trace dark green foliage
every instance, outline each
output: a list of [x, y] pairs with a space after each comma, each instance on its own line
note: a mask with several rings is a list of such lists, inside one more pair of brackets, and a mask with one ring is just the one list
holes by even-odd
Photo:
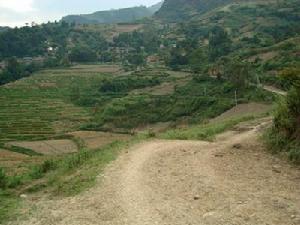
[[[63, 22], [61, 23], [49, 23], [38, 26], [11, 29], [0, 33], [0, 60], [11, 57], [19, 57], [17, 58], [44, 56], [48, 59], [48, 49], [50, 46], [53, 50], [50, 55], [49, 59], [57, 58], [59, 65], [63, 64], [59, 61], [66, 59], [66, 56], [69, 50], [73, 49], [73, 46], [81, 46], [85, 50], [87, 48], [97, 52], [107, 49], [108, 45], [107, 41], [103, 37], [100, 31], [96, 30], [84, 30], [74, 25], [70, 25], [67, 23]], [[53, 65], [58, 63], [50, 62]], [[94, 54], [93, 56], [93, 62], [95, 59]], [[92, 57], [88, 54], [88, 58]]]
[[247, 63], [239, 61], [241, 60], [235, 59], [230, 59], [224, 66], [225, 69], [224, 74], [225, 79], [226, 79], [232, 83], [235, 87], [236, 88], [241, 89], [239, 90], [246, 88], [249, 84], [250, 79], [251, 81], [251, 76], [250, 65]]
[[40, 165], [38, 165], [34, 166], [30, 172], [29, 176], [33, 179], [39, 179], [43, 177], [48, 172], [56, 169], [58, 165], [58, 161], [50, 160], [46, 160]]
[[8, 30], [0, 33], [0, 59], [3, 58], [15, 56], [17, 57], [36, 56], [43, 55], [47, 52], [47, 48], [46, 41], [50, 41], [63, 48], [65, 45], [66, 38], [69, 33], [71, 28], [66, 24], [57, 24], [44, 24], [40, 26], [28, 27], [17, 28]]
[[127, 93], [132, 90], [142, 88], [155, 86], [160, 84], [160, 79], [153, 77], [147, 77], [129, 76], [129, 77], [104, 80], [101, 84], [100, 88], [100, 92], [108, 94], [112, 93], [113, 94], [117, 94], [121, 96]]
[[[159, 122], [175, 121], [184, 117], [188, 117], [190, 122], [198, 122], [217, 115], [228, 109], [234, 105], [234, 90], [233, 85], [207, 77], [202, 77], [196, 76], [194, 80], [182, 87], [177, 87], [175, 92], [168, 95], [132, 94], [122, 96], [128, 86], [116, 80], [112, 80], [104, 86], [105, 90], [114, 91], [112, 96], [118, 97], [111, 101], [108, 101], [105, 106], [96, 117], [97, 119], [91, 128], [95, 129], [118, 128], [123, 128], [127, 129], [136, 127], [140, 125]], [[154, 84], [150, 79], [148, 82], [142, 81], [149, 86]], [[242, 92], [238, 94], [240, 98], [247, 96]], [[135, 85], [135, 81], [132, 81], [131, 85]]]
[[133, 68], [137, 68], [140, 67], [145, 66], [146, 62], [145, 57], [145, 55], [141, 53], [132, 53], [134, 54], [130, 54], [127, 58], [129, 64], [133, 66]]
[[82, 47], [77, 46], [71, 50], [71, 52], [69, 56], [71, 61], [74, 62], [93, 62], [97, 61], [97, 54], [91, 49], [90, 48], [81, 46]]
[[201, 48], [197, 48], [199, 49], [194, 50], [189, 57], [189, 64], [191, 68], [194, 72], [205, 72], [208, 66], [208, 60], [207, 53], [206, 49]]
[[292, 87], [288, 93], [287, 98], [282, 100], [278, 105], [278, 107], [274, 117], [274, 125], [269, 133], [267, 138], [271, 145], [276, 151], [281, 152], [287, 152], [290, 159], [296, 163], [300, 163], [300, 85], [299, 68], [297, 69], [287, 69], [282, 72], [282, 76], [290, 82], [292, 83]]
[[210, 34], [209, 37], [209, 51], [208, 53], [211, 61], [213, 62], [218, 58], [222, 56], [226, 56], [231, 50], [231, 41], [226, 31], [222, 28], [218, 26], [217, 26], [212, 29]]
[[8, 178], [5, 173], [3, 168], [0, 168], [0, 190], [3, 189], [5, 189], [7, 187], [8, 183]]
[[183, 49], [177, 48], [173, 48], [170, 53], [170, 56], [168, 60], [167, 65], [171, 68], [175, 70], [178, 70], [180, 67], [188, 64], [188, 58], [186, 54], [181, 50]]

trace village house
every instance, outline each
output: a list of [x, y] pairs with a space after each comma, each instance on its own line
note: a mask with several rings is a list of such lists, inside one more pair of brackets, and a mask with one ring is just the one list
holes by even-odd
[[44, 62], [45, 58], [41, 56], [37, 56], [39, 57], [24, 57], [23, 59], [19, 60], [20, 63], [24, 63], [24, 64], [28, 65], [32, 63], [42, 64]]

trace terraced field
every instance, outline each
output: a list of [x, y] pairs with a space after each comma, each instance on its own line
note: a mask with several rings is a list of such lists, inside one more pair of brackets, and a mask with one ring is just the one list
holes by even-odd
[[18, 140], [35, 140], [46, 139], [72, 131], [77, 130], [83, 124], [91, 120], [92, 116], [92, 109], [85, 107], [81, 107], [77, 106], [71, 101], [74, 96], [82, 94], [87, 95], [91, 95], [93, 90], [92, 86], [97, 85], [99, 81], [109, 74], [106, 66], [103, 73], [100, 66], [86, 66], [79, 70], [71, 68], [69, 69], [49, 70], [40, 72], [31, 77], [20, 80], [14, 83], [9, 84], [0, 88], [0, 143]]

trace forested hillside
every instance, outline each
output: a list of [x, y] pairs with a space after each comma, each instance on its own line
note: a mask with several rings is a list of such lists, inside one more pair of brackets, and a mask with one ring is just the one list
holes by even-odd
[[227, 4], [233, 2], [233, 0], [165, 0], [164, 3], [161, 8], [156, 14], [157, 18], [167, 22], [178, 22], [185, 21], [188, 19], [192, 18], [194, 16], [205, 13], [213, 9]]
[[294, 0], [290, 1], [269, 1], [265, 3], [259, 1], [245, 2], [230, 4], [213, 10], [206, 14], [197, 14], [191, 19], [181, 23], [175, 27], [173, 31], [177, 36], [177, 48], [170, 50], [171, 54], [168, 60], [170, 66], [175, 67], [189, 67], [198, 72], [209, 72], [219, 76], [225, 75], [225, 68], [226, 62], [236, 59], [240, 62], [246, 63], [251, 66], [262, 82], [284, 86], [281, 82], [277, 75], [279, 71], [286, 67], [293, 66], [299, 62], [299, 50], [300, 18], [299, 14], [300, 8], [299, 0]]

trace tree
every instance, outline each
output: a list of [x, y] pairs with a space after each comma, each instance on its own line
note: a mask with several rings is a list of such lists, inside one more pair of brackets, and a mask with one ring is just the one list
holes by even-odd
[[145, 56], [141, 53], [133, 53], [128, 56], [128, 63], [131, 64], [136, 70], [139, 67], [141, 67], [145, 65], [146, 63]]
[[189, 59], [189, 64], [191, 68], [194, 72], [203, 72], [206, 68], [208, 64], [207, 53], [207, 51], [206, 50], [202, 48], [198, 48], [190, 54]]
[[0, 84], [4, 84], [9, 82], [12, 81], [19, 79], [24, 76], [24, 69], [15, 57], [11, 57], [13, 58], [9, 58], [6, 62], [6, 66], [7, 65], [3, 72], [0, 75]]
[[173, 48], [170, 53], [169, 58], [167, 63], [169, 67], [170, 67], [175, 70], [179, 69], [180, 66], [187, 65], [188, 63], [188, 58], [186, 54], [185, 54], [183, 49], [177, 48]]
[[246, 88], [248, 86], [251, 74], [250, 69], [251, 69], [249, 64], [245, 62], [243, 62], [238, 59], [232, 59], [231, 61], [227, 62], [226, 66], [224, 66], [224, 77], [230, 81], [234, 86], [240, 89]]
[[80, 46], [72, 49], [70, 54], [69, 57], [72, 62], [93, 62], [97, 61], [97, 55], [94, 51], [87, 47]]
[[232, 44], [228, 34], [222, 27], [217, 26], [215, 27], [214, 27], [210, 33], [209, 38], [209, 55], [210, 61], [214, 61], [218, 58], [222, 56], [226, 56], [231, 50], [231, 44]]

